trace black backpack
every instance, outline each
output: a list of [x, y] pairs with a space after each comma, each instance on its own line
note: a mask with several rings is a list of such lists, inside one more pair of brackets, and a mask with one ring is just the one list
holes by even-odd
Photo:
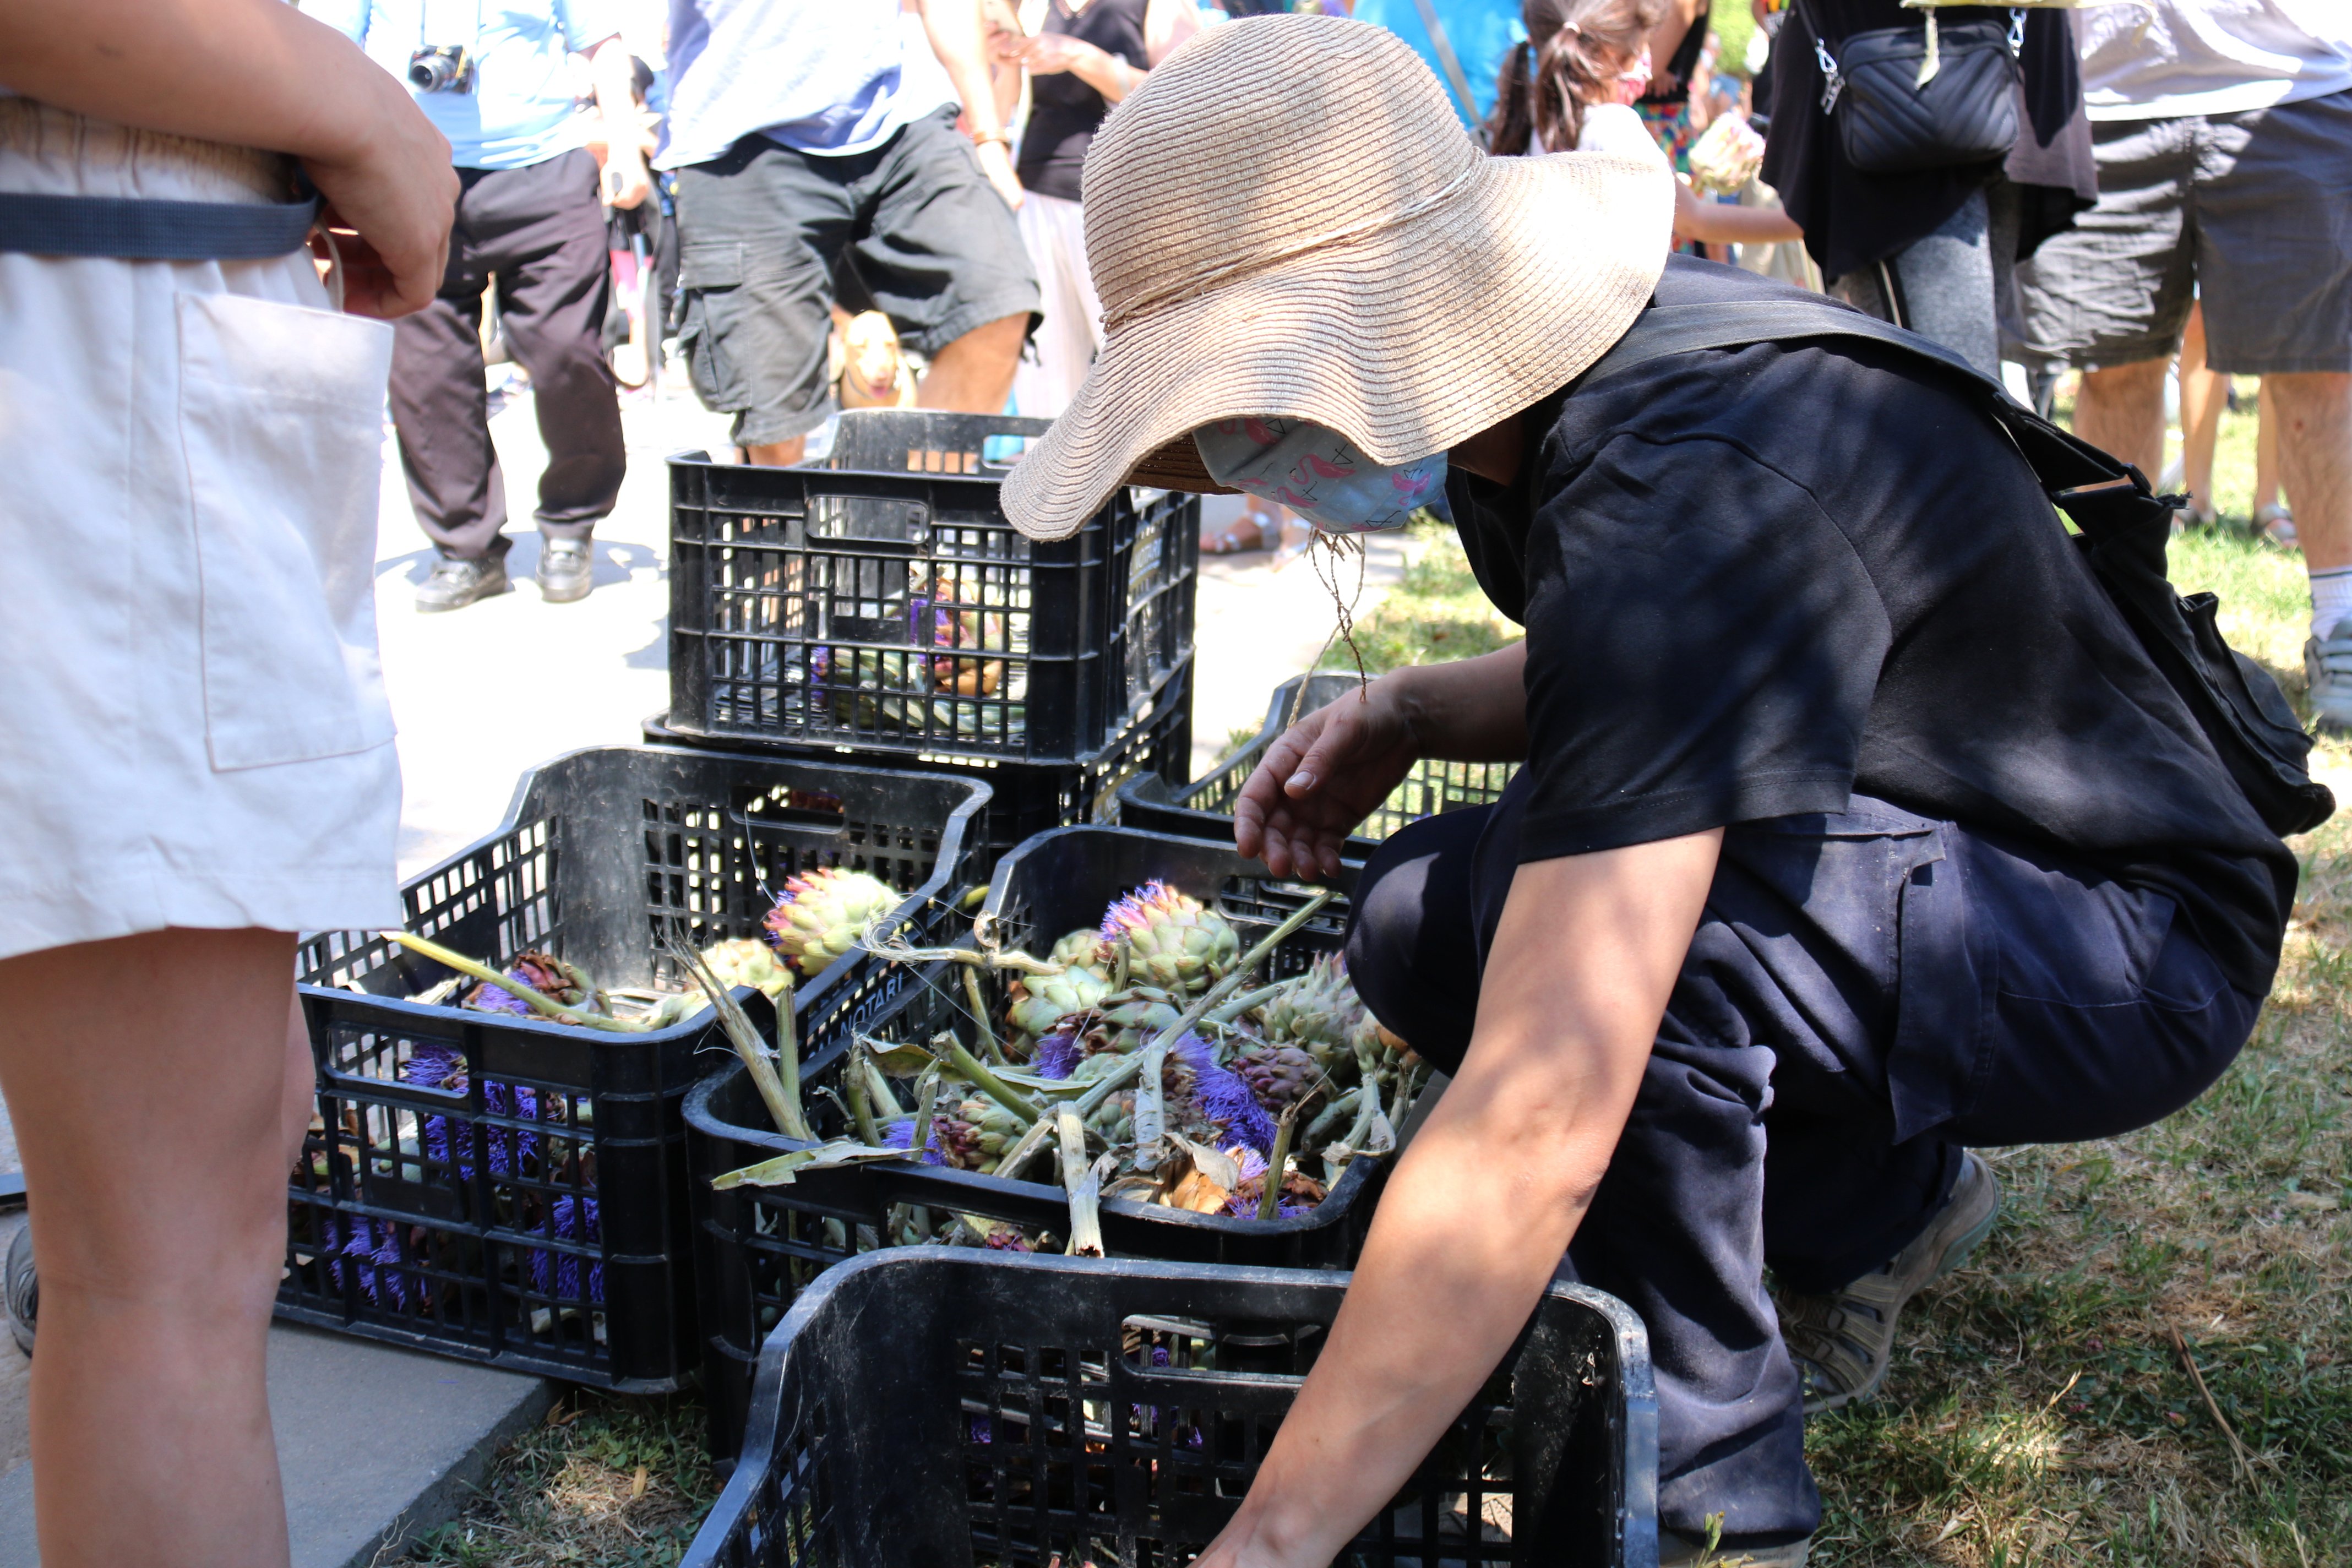
[[2315, 828], [2336, 809], [2332, 792], [2310, 778], [2307, 760], [2313, 742], [2269, 672], [2229, 647], [2217, 627], [2215, 595], [2177, 595], [2168, 579], [2167, 554], [2172, 515], [2185, 498], [2155, 495], [2144, 475], [2037, 416], [1954, 352], [1927, 339], [1817, 296], [1649, 308], [1619, 342], [1579, 380], [1579, 388], [1655, 358], [1691, 351], [1833, 336], [1864, 338], [1902, 349], [1959, 373], [1985, 395], [1988, 410], [2016, 444], [2054, 506], [2074, 521], [2085, 559], [2158, 669], [2181, 698], [2251, 805], [2270, 829], [2283, 837]]

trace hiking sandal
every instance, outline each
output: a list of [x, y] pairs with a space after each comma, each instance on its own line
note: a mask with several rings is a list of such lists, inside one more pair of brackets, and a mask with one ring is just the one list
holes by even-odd
[[1802, 1380], [1805, 1415], [1819, 1415], [1875, 1395], [1888, 1371], [1899, 1312], [1911, 1298], [1930, 1282], [1960, 1267], [1990, 1229], [2000, 1207], [2000, 1188], [1989, 1164], [1971, 1151], [1948, 1200], [1926, 1230], [1889, 1263], [1835, 1291], [1822, 1295], [1780, 1294], [1778, 1303], [1782, 1337]]

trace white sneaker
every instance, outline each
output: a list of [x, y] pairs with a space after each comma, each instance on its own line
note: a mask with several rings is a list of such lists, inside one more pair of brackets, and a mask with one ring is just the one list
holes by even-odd
[[2320, 729], [2339, 734], [2352, 733], [2352, 616], [2339, 621], [2325, 640], [2315, 637], [2305, 643], [2305, 661], [2310, 703]]

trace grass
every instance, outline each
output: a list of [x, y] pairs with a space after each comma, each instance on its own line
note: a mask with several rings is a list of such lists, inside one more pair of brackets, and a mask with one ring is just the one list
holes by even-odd
[[[1822, 1568], [2315, 1568], [2352, 1563], [2352, 821], [2340, 818], [2295, 844], [2306, 871], [2277, 987], [2242, 1058], [2199, 1103], [2150, 1129], [2103, 1142], [1990, 1151], [2008, 1195], [2006, 1216], [1968, 1268], [1928, 1289], [1906, 1313], [1895, 1367], [1877, 1403], [1811, 1423], [1808, 1447], [1828, 1508], [1813, 1561]], [[558, 1563], [671, 1564], [715, 1493], [694, 1405], [578, 1395], [567, 1398], [568, 1423], [540, 1427], [505, 1454], [478, 1503], [415, 1553], [434, 1568], [551, 1568]], [[2299, 558], [2229, 531], [2177, 539], [2172, 574], [2184, 591], [2216, 590], [2232, 643], [2274, 669], [2298, 702], [2307, 608]], [[1451, 534], [1423, 531], [1410, 571], [1358, 632], [1372, 668], [1485, 653], [1517, 634], [1486, 606]], [[2251, 489], [2252, 416], [2224, 416], [2217, 488], [2224, 514], [2242, 517]], [[2326, 742], [2314, 762], [2352, 787], [2352, 749]]]
[[704, 1412], [692, 1399], [626, 1398], [577, 1390], [568, 1393], [542, 1424], [510, 1445], [499, 1457], [487, 1485], [456, 1521], [430, 1533], [412, 1548], [407, 1561], [444, 1568], [668, 1568], [678, 1561], [719, 1489], [703, 1450]]

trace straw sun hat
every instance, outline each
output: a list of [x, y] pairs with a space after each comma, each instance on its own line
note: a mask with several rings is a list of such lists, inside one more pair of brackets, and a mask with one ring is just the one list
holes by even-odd
[[1337, 17], [1286, 15], [1220, 25], [1187, 42], [1115, 109], [1094, 141], [1083, 174], [1086, 247], [1104, 311], [1105, 342], [1071, 406], [1005, 478], [1003, 500], [1014, 525], [1040, 540], [1072, 534], [1123, 481], [1209, 489], [1189, 433], [1213, 421], [1247, 415], [1299, 417], [1339, 430], [1379, 463], [1406, 463], [1448, 447], [1551, 394], [1601, 357], [1641, 311], [1664, 267], [1674, 207], [1671, 178], [1641, 160], [1587, 153], [1490, 159], [1465, 134], [1434, 77], [1409, 47], [1381, 27]]

